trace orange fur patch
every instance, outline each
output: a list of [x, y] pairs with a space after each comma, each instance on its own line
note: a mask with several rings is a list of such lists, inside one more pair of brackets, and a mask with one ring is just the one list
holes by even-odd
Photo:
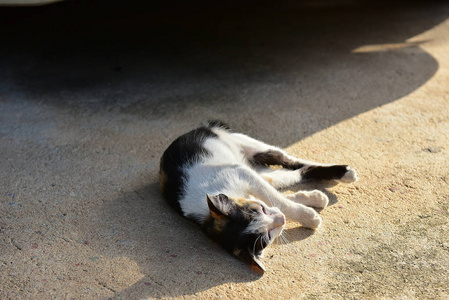
[[274, 182], [273, 178], [265, 175], [261, 175], [263, 176], [261, 177], [271, 185], [273, 185], [273, 180]]
[[235, 203], [239, 206], [242, 207], [246, 205], [248, 205], [246, 204], [250, 201], [244, 198], [236, 198], [231, 200], [235, 201], [233, 202]]
[[260, 204], [256, 201], [255, 201], [243, 198], [237, 198], [232, 200], [239, 206], [242, 207], [242, 208], [246, 206], [247, 207], [254, 207], [254, 209], [258, 209], [256, 208], [260, 206]]
[[228, 221], [226, 218], [222, 218], [220, 217], [218, 218], [213, 218], [215, 219], [214, 226], [214, 230], [217, 232], [221, 232], [226, 225]]

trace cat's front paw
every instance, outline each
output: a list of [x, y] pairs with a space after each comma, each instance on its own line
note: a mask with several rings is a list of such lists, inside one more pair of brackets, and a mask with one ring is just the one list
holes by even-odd
[[307, 207], [303, 205], [298, 205], [298, 216], [297, 221], [304, 227], [312, 229], [318, 229], [321, 225], [322, 220], [319, 214], [313, 209], [309, 207]]
[[357, 172], [353, 169], [348, 166], [346, 168], [346, 172], [341, 179], [339, 179], [340, 182], [345, 183], [352, 183], [357, 181], [358, 179]]
[[325, 208], [328, 204], [329, 200], [327, 196], [322, 192], [318, 190], [314, 190], [312, 191], [300, 191], [290, 195], [286, 195], [287, 198], [297, 203], [299, 203], [307, 206], [319, 208]]
[[322, 192], [318, 190], [314, 190], [309, 192], [308, 193], [311, 204], [310, 206], [318, 208], [324, 208], [328, 205], [329, 201], [329, 198]]

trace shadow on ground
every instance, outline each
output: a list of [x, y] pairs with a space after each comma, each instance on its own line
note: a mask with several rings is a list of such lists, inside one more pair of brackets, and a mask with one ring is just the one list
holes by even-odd
[[[280, 127], [285, 133], [271, 143], [287, 146], [313, 133], [363, 112], [403, 97], [427, 81], [437, 71], [438, 63], [419, 47], [420, 42], [407, 43], [407, 39], [433, 27], [447, 17], [443, 12], [436, 18], [419, 18], [433, 8], [428, 2], [379, 1], [299, 1], [281, 4], [266, 2], [227, 3], [218, 8], [199, 1], [194, 4], [133, 1], [124, 6], [122, 2], [68, 1], [39, 8], [2, 10], [2, 77], [7, 78], [0, 86], [5, 94], [19, 93], [25, 100], [38, 101], [72, 111], [113, 111], [151, 120], [186, 120], [193, 125], [206, 118], [241, 119], [234, 127], [263, 138], [277, 136]], [[274, 114], [280, 119], [276, 126], [266, 126], [263, 120]], [[364, 45], [382, 45], [374, 50], [360, 53], [352, 52]], [[396, 48], [385, 46], [394, 44], [403, 45]], [[376, 94], [371, 92], [373, 87], [378, 87]]]
[[[161, 132], [154, 137], [162, 146], [149, 150], [156, 161], [164, 149], [177, 135], [205, 120], [215, 118], [232, 121], [232, 127], [270, 143], [285, 147], [339, 122], [396, 100], [414, 91], [435, 74], [439, 66], [434, 58], [419, 47], [419, 41], [408, 44], [407, 40], [435, 26], [448, 17], [429, 2], [397, 1], [292, 1], [288, 3], [261, 2], [227, 3], [218, 8], [199, 2], [191, 6], [182, 3], [142, 2], [114, 2], [69, 1], [38, 8], [5, 8], [1, 9], [0, 62], [0, 99], [33, 102], [76, 118], [100, 115], [112, 119], [97, 126], [108, 130], [121, 115], [157, 125]], [[149, 172], [149, 186], [125, 192], [118, 198], [107, 202], [96, 214], [111, 225], [105, 229], [96, 229], [101, 237], [98, 250], [106, 256], [128, 257], [137, 262], [144, 277], [116, 295], [123, 298], [177, 296], [196, 293], [224, 283], [255, 281], [258, 277], [205, 238], [192, 224], [173, 213], [161, 200], [157, 186], [157, 163]], [[302, 230], [292, 233], [294, 240], [305, 239], [311, 232]], [[354, 50], [367, 45], [379, 45], [374, 52], [358, 52]], [[266, 120], [277, 121], [267, 125]]]

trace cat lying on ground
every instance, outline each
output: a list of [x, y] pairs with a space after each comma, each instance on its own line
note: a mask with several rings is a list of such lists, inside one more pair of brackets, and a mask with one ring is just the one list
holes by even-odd
[[[328, 203], [328, 197], [320, 191], [301, 191], [293, 194], [283, 195], [278, 190], [298, 183], [305, 180], [334, 180], [347, 183], [357, 181], [356, 171], [345, 165], [329, 165], [302, 160], [289, 155], [281, 149], [271, 146], [240, 133], [233, 132], [221, 121], [210, 121], [207, 126], [202, 126], [179, 137], [165, 150], [160, 162], [160, 189], [167, 202], [184, 216], [198, 223], [205, 233], [236, 257], [247, 263], [257, 271], [264, 272], [265, 268], [260, 260], [263, 249], [281, 234], [287, 218], [298, 222], [306, 228], [317, 229], [321, 224], [321, 216], [311, 207], [324, 208]], [[283, 168], [271, 169], [270, 165], [279, 165]]]

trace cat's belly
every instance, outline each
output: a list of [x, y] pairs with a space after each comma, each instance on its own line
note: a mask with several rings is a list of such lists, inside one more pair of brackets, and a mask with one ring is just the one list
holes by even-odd
[[240, 176], [242, 169], [248, 168], [243, 165], [199, 165], [187, 170], [188, 174], [185, 186], [185, 191], [183, 196], [179, 202], [184, 216], [195, 219], [200, 221], [209, 215], [209, 209], [207, 203], [207, 194], [212, 195], [225, 194], [232, 197], [247, 197], [246, 191], [250, 188], [246, 180]]

